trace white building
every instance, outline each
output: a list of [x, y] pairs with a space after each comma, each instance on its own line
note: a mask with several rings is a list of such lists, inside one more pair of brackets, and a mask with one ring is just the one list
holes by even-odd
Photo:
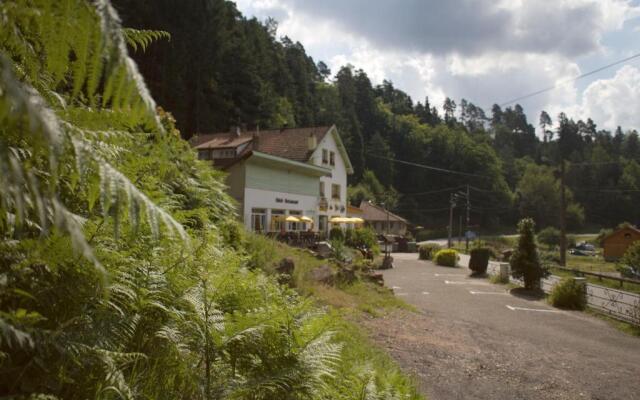
[[336, 126], [327, 127], [297, 128], [248, 132], [239, 131], [200, 135], [193, 138], [191, 142], [202, 160], [211, 160], [213, 165], [228, 172], [227, 182], [231, 196], [239, 203], [239, 214], [248, 230], [266, 232], [301, 231], [309, 230], [327, 232], [332, 217], [345, 217], [347, 210], [347, 175], [354, 172]]

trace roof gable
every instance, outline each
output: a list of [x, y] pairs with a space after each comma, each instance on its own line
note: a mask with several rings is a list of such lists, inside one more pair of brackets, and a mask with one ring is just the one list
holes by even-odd
[[633, 226], [625, 226], [623, 227], [615, 230], [611, 233], [603, 238], [602, 241], [604, 242], [617, 236], [620, 234], [625, 233], [625, 232], [632, 233], [638, 237], [640, 237], [640, 230], [637, 228]]

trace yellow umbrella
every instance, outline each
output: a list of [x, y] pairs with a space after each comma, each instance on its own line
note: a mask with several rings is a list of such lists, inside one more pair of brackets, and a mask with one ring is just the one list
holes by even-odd
[[294, 216], [290, 216], [292, 215], [288, 216], [287, 215], [286, 220], [288, 222], [300, 222], [300, 219]]
[[351, 222], [353, 223], [360, 224], [365, 222], [362, 218], [356, 217], [352, 217], [354, 218], [350, 218]]
[[303, 216], [299, 218], [300, 220], [300, 221], [304, 222], [313, 223], [313, 219], [307, 216]]
[[329, 222], [334, 223], [347, 223], [351, 222], [351, 220], [350, 218], [340, 217], [332, 217]]

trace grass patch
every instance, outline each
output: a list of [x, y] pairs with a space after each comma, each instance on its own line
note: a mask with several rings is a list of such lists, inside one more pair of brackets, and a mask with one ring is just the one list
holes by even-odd
[[489, 277], [489, 281], [494, 284], [498, 284], [505, 285], [510, 284], [509, 278], [507, 277], [502, 277], [501, 275], [495, 274], [497, 275], [490, 275]]
[[[636, 284], [632, 283], [624, 282], [622, 284], [616, 280], [605, 278], [600, 278], [586, 275], [585, 277], [588, 283], [608, 287], [613, 289], [617, 289], [640, 294], [640, 284]], [[557, 269], [558, 268], [550, 267], [550, 272], [555, 275], [562, 277], [571, 277], [576, 276], [570, 272]]]
[[597, 310], [587, 307], [585, 310], [585, 312], [593, 316], [606, 321], [610, 325], [619, 330], [623, 332], [633, 336], [640, 337], [640, 326], [635, 325], [622, 321], [613, 318]]

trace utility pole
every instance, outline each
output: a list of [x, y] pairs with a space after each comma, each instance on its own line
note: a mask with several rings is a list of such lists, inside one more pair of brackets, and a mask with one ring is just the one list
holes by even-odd
[[560, 266], [566, 266], [566, 204], [565, 181], [565, 163], [564, 159], [561, 159], [560, 172], [561, 194], [560, 227], [561, 231], [560, 244]]
[[389, 211], [388, 207], [386, 207], [387, 219], [386, 233], [387, 233], [385, 240], [386, 246], [386, 257], [389, 257], [390, 253], [389, 248], [389, 232], [390, 226]]
[[460, 246], [462, 239], [462, 214], [460, 214], [459, 217], [459, 230], [458, 239], [458, 243]]
[[[468, 183], [466, 186], [466, 229], [467, 233], [469, 232], [470, 220], [470, 189]], [[469, 234], [465, 235], [466, 239], [466, 251], [468, 254], [469, 248], [469, 239], [468, 235]]]
[[452, 246], [453, 217], [453, 209], [455, 205], [454, 197], [454, 193], [450, 194], [450, 204], [449, 215], [448, 236], [448, 248], [451, 248]]

